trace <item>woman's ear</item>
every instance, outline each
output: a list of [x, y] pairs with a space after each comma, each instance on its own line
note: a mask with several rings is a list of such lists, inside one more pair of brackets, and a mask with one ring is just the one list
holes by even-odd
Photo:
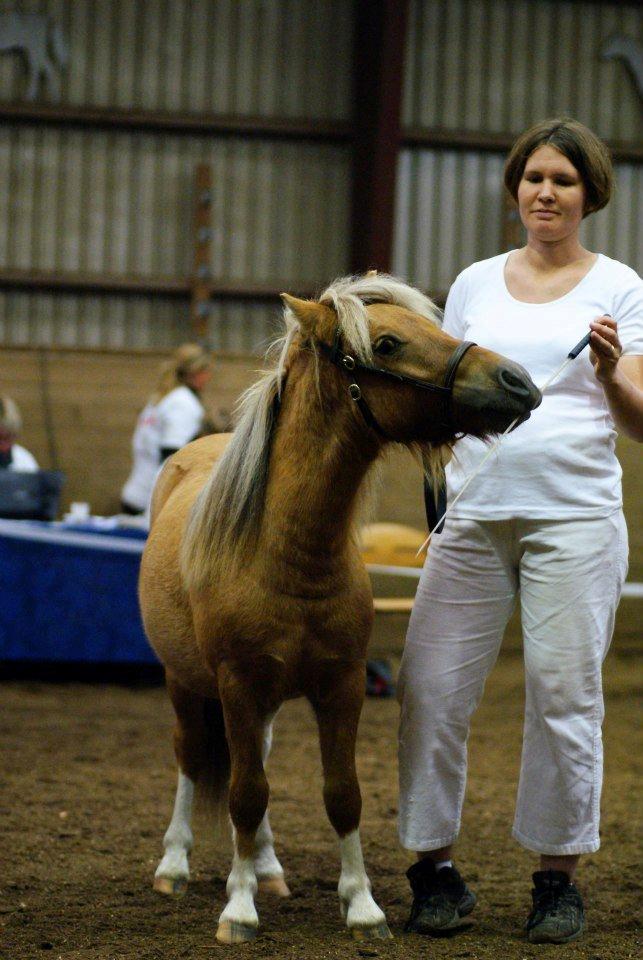
[[332, 308], [313, 300], [303, 300], [282, 292], [281, 297], [285, 305], [298, 320], [302, 334], [306, 338], [314, 336], [319, 338], [327, 334], [328, 323], [336, 322]]

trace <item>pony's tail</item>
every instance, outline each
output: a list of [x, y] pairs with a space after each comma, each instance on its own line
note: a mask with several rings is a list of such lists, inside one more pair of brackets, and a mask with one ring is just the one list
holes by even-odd
[[205, 733], [205, 741], [204, 746], [207, 762], [200, 771], [196, 784], [196, 799], [199, 812], [212, 822], [219, 832], [223, 832], [228, 815], [228, 792], [230, 776], [230, 756], [225, 727], [221, 701], [217, 699], [205, 699], [203, 705], [203, 717]]

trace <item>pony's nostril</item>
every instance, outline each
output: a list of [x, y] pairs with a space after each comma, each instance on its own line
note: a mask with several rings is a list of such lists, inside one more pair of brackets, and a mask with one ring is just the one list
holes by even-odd
[[507, 368], [501, 368], [498, 374], [498, 378], [501, 384], [508, 392], [525, 398], [531, 395], [532, 391], [528, 375], [523, 375]]

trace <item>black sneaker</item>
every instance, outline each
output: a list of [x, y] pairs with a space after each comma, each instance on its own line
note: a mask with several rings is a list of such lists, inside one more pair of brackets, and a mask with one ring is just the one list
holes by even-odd
[[565, 943], [581, 936], [584, 928], [584, 910], [581, 894], [565, 872], [551, 870], [533, 873], [534, 887], [532, 891], [533, 907], [526, 924], [528, 940], [533, 943]]
[[405, 927], [405, 932], [411, 932], [436, 935], [447, 934], [459, 926], [462, 918], [470, 914], [476, 904], [476, 898], [464, 882], [455, 867], [443, 867], [438, 871], [433, 860], [429, 858], [423, 858], [411, 866], [406, 874], [410, 882], [413, 894], [413, 902], [410, 915]]

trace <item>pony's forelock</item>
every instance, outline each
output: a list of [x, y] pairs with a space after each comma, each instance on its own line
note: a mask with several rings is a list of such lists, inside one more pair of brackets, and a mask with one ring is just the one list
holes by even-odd
[[372, 349], [369, 331], [367, 308], [370, 303], [385, 303], [400, 306], [424, 317], [435, 325], [440, 325], [441, 315], [437, 307], [425, 294], [392, 275], [370, 273], [365, 275], [349, 276], [337, 279], [324, 290], [319, 298], [320, 302], [332, 307], [337, 315], [339, 327], [346, 343], [362, 361], [372, 360]]

